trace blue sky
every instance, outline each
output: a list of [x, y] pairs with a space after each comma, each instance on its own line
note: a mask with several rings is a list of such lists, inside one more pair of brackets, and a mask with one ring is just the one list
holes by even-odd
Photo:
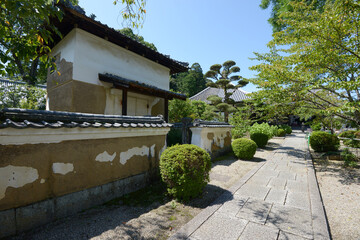
[[[249, 58], [254, 57], [253, 51], [263, 53], [268, 51], [266, 45], [271, 39], [272, 30], [270, 25], [267, 21], [270, 15], [270, 9], [262, 10], [259, 6], [261, 0], [147, 0], [145, 21], [143, 27], [133, 32], [143, 36], [146, 41], [154, 43], [160, 53], [169, 55], [174, 59], [190, 63], [199, 62], [204, 73], [209, 70], [210, 66], [216, 63], [222, 63], [228, 60], [234, 60], [241, 69], [240, 75], [246, 78], [254, 77], [257, 72], [249, 71], [249, 67], [257, 63]], [[121, 14], [122, 5], [113, 5], [113, 0], [80, 0], [79, 5], [85, 9], [87, 15], [94, 13], [99, 21], [115, 29], [123, 29]], [[242, 89], [251, 92], [256, 91], [256, 87], [250, 84]]]

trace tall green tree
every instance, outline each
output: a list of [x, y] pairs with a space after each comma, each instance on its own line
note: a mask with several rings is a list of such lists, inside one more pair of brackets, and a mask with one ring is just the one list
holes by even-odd
[[359, 76], [360, 66], [360, 38], [358, 30], [360, 26], [360, 4], [356, 1], [347, 1], [337, 0], [333, 3], [329, 1], [325, 3], [324, 11], [318, 11], [313, 4], [308, 5], [304, 2], [295, 2], [291, 3], [293, 11], [282, 13], [281, 17], [287, 26], [284, 30], [273, 34], [273, 40], [268, 44], [271, 51], [265, 54], [258, 54], [256, 59], [263, 62], [250, 68], [259, 72], [258, 77], [252, 80], [254, 84], [258, 85], [263, 89], [256, 94], [258, 98], [270, 103], [293, 104], [294, 109], [302, 107], [315, 110], [350, 121], [360, 124], [360, 81]]
[[[286, 24], [282, 21], [281, 20], [280, 15], [285, 12], [289, 12], [293, 10], [293, 6], [289, 3], [293, 2], [297, 2], [300, 0], [262, 0], [260, 6], [262, 9], [266, 9], [270, 7], [271, 5], [272, 9], [271, 16], [268, 20], [268, 22], [272, 25], [274, 33], [275, 32], [280, 31], [286, 27]], [[327, 0], [305, 0], [306, 4], [313, 4], [314, 7], [319, 10], [322, 10]]]
[[1, 75], [5, 75], [23, 80], [30, 84], [35, 84], [38, 76], [39, 68], [45, 69], [49, 66], [48, 55], [50, 51], [48, 45], [52, 40], [51, 31], [55, 32], [59, 35], [61, 35], [54, 26], [51, 25], [50, 20], [51, 16], [61, 19], [62, 15], [60, 9], [49, 1], [43, 0], [35, 0], [31, 1], [19, 0], [3, 1], [0, 4], [0, 35], [2, 36], [0, 40], [0, 71]]
[[124, 28], [116, 31], [120, 32], [122, 34], [135, 40], [152, 49], [156, 51], [158, 51], [157, 50], [156, 46], [152, 43], [145, 41], [143, 37], [137, 34], [135, 34], [131, 28]]
[[[53, 40], [52, 32], [62, 37], [56, 27], [51, 24], [50, 19], [55, 18], [62, 19], [62, 14], [61, 10], [56, 4], [60, 0], [6, 0], [0, 2], [0, 75], [22, 80], [30, 84], [34, 84], [38, 82], [45, 82], [46, 78], [47, 70], [51, 63], [49, 56], [51, 50], [48, 46]], [[113, 4], [120, 3], [125, 7], [122, 11], [123, 18], [135, 27], [140, 26], [140, 22], [146, 13], [145, 8], [146, 0], [116, 0]], [[65, 4], [77, 5], [79, 0], [64, 0]]]
[[[224, 121], [228, 122], [229, 113], [237, 111], [233, 105], [235, 104], [234, 100], [230, 98], [233, 93], [232, 89], [233, 89], [245, 86], [248, 82], [238, 75], [233, 74], [240, 72], [240, 68], [236, 65], [235, 61], [230, 60], [225, 62], [221, 65], [222, 64], [215, 64], [211, 66], [209, 71], [204, 76], [210, 80], [207, 85], [211, 87], [223, 89], [224, 91], [224, 97], [223, 99], [215, 95], [209, 97], [208, 99], [219, 111], [224, 113]], [[237, 85], [231, 83], [237, 81]]]
[[170, 87], [173, 91], [180, 92], [188, 96], [189, 97], [194, 95], [207, 87], [206, 86], [207, 81], [203, 74], [203, 71], [199, 63], [193, 63], [189, 71], [184, 73], [173, 74], [170, 79]]

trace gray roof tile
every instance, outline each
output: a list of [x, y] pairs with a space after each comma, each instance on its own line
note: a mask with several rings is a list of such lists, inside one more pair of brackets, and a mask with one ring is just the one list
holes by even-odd
[[[207, 88], [198, 93], [188, 99], [193, 100], [199, 100], [203, 101], [207, 103], [211, 103], [207, 99], [209, 96], [216, 95], [222, 98], [224, 98], [224, 91], [223, 89], [207, 87]], [[228, 90], [229, 92], [233, 92], [233, 93], [230, 98], [234, 100], [236, 102], [240, 102], [246, 99], [250, 99], [246, 92], [238, 88], [239, 89], [232, 89]]]
[[0, 112], [0, 128], [16, 128], [20, 129], [29, 128], [73, 128], [77, 127], [84, 128], [92, 127], [93, 128], [98, 128], [102, 127], [106, 128], [133, 127], [131, 128], [144, 127], [151, 127], [156, 128], [171, 127], [172, 125], [165, 122], [161, 116], [157, 117], [149, 116], [132, 116], [110, 115], [78, 113], [54, 111], [35, 110], [19, 109], [2, 109]]

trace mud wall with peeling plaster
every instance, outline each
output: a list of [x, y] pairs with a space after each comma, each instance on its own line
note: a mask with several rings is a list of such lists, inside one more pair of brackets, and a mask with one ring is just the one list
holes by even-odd
[[102, 185], [115, 181], [144, 173], [156, 174], [160, 155], [165, 148], [165, 135], [117, 138], [76, 140], [53, 143], [27, 144], [17, 145], [0, 145], [0, 211], [28, 205], [33, 203]]
[[220, 155], [226, 152], [231, 151], [231, 127], [191, 127], [190, 129], [192, 132], [191, 144], [197, 145], [202, 148], [209, 152], [212, 158], [215, 158]]

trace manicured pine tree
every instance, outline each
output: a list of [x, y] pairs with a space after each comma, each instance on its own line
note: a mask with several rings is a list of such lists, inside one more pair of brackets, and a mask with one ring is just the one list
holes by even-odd
[[[248, 81], [244, 80], [240, 75], [236, 75], [234, 74], [240, 72], [240, 68], [236, 65], [235, 61], [230, 60], [225, 62], [221, 65], [222, 64], [215, 64], [211, 66], [209, 71], [205, 75], [205, 77], [211, 80], [206, 84], [210, 87], [224, 89], [224, 97], [223, 99], [217, 95], [213, 95], [208, 98], [212, 105], [216, 107], [217, 110], [224, 113], [224, 121], [228, 123], [228, 118], [229, 114], [236, 111], [236, 109], [234, 106], [235, 103], [234, 100], [230, 98], [234, 92], [233, 90], [244, 86], [248, 84]], [[236, 85], [231, 82], [237, 81]]]

